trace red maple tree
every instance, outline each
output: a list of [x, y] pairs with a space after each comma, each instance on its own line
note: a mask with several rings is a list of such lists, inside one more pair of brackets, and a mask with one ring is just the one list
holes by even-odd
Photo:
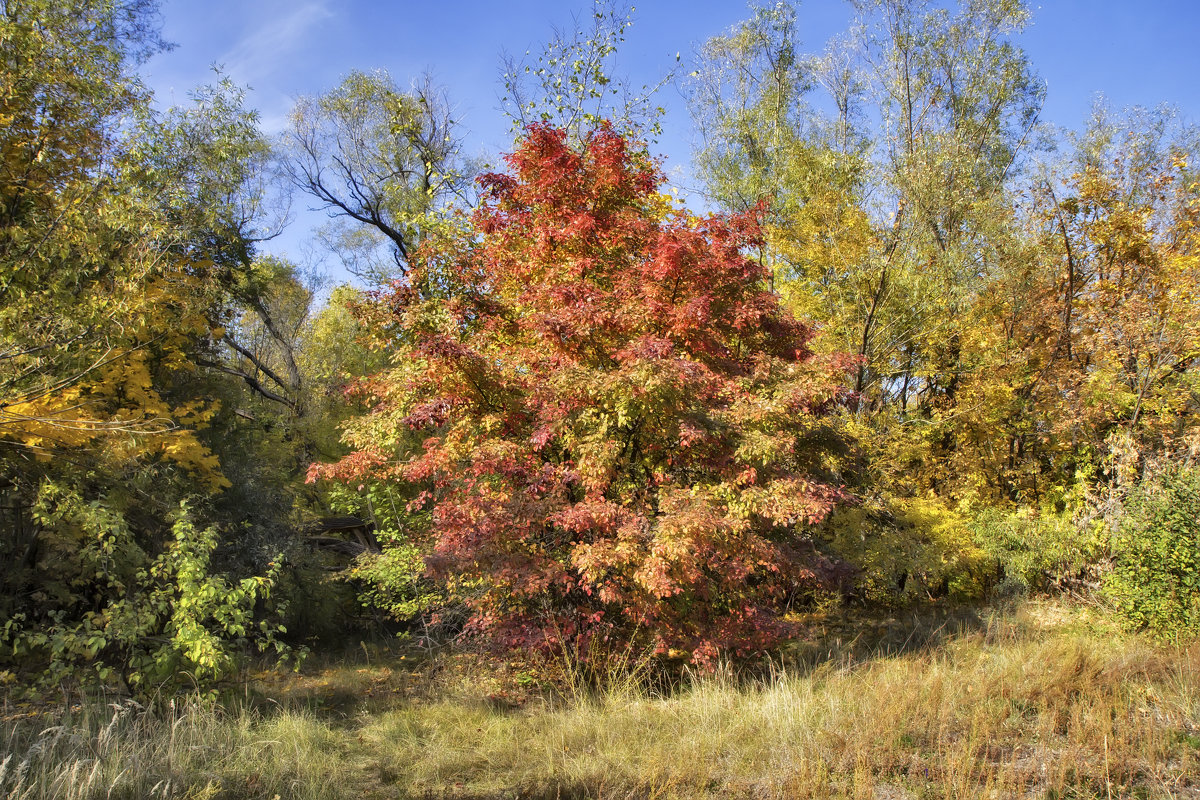
[[510, 646], [553, 649], [571, 645], [586, 654], [596, 641], [641, 643], [707, 664], [723, 649], [741, 655], [768, 647], [787, 631], [780, 614], [796, 597], [820, 586], [825, 565], [808, 542], [806, 527], [823, 519], [843, 493], [822, 475], [826, 410], [838, 400], [837, 364], [815, 358], [808, 347], [812, 331], [785, 312], [767, 286], [767, 270], [746, 254], [761, 242], [756, 215], [694, 217], [657, 192], [663, 179], [655, 163], [606, 126], [573, 149], [560, 129], [534, 125], [508, 160], [512, 173], [483, 175], [484, 201], [470, 220], [432, 236], [416, 254], [409, 278], [381, 295], [364, 317], [387, 335], [396, 367], [361, 384], [376, 408], [348, 431], [356, 452], [337, 464], [315, 466], [312, 477], [400, 481], [421, 490], [409, 508], [425, 512], [429, 572], [471, 588], [472, 627]]

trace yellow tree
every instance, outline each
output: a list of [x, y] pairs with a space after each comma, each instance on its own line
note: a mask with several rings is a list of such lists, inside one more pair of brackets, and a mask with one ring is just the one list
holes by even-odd
[[1101, 112], [1081, 137], [1062, 178], [1048, 177], [1034, 186], [1021, 228], [1004, 249], [1010, 258], [999, 266], [973, 309], [964, 348], [965, 373], [955, 419], [959, 446], [946, 465], [964, 487], [991, 499], [1032, 503], [1060, 497], [1078, 480], [1091, 481], [1117, 448], [1134, 444], [1141, 454], [1159, 452], [1194, 426], [1197, 403], [1195, 364], [1200, 352], [1196, 221], [1198, 196], [1187, 138], [1170, 133], [1167, 118], [1138, 111], [1119, 124]]
[[[133, 69], [161, 45], [154, 28], [155, 3], [145, 0], [67, 3], [50, 0], [11, 0], [0, 6], [0, 388], [0, 486], [6, 518], [0, 521], [1, 615], [10, 621], [4, 637], [41, 656], [131, 666], [137, 653], [208, 653], [201, 631], [222, 630], [171, 617], [169, 598], [209, 585], [196, 573], [186, 580], [183, 569], [204, 569], [217, 536], [195, 527], [179, 505], [185, 495], [209, 496], [228, 484], [202, 431], [216, 410], [199, 357], [215, 350], [237, 272], [245, 267], [246, 235], [208, 189], [238, 190], [236, 164], [246, 163], [249, 152], [203, 134], [191, 139], [216, 142], [213, 157], [169, 170], [173, 136], [224, 116], [235, 139], [248, 129], [199, 96], [196, 111], [156, 118]], [[254, 602], [249, 587], [238, 602]]]

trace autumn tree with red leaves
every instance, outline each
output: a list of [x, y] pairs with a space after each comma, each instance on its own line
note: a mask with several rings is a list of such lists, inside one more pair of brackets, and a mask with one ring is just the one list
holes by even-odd
[[829, 408], [838, 401], [838, 364], [816, 359], [808, 347], [813, 331], [782, 310], [761, 264], [747, 256], [760, 241], [755, 214], [699, 218], [677, 209], [657, 191], [663, 179], [655, 163], [608, 127], [601, 127], [574, 149], [561, 129], [534, 125], [508, 160], [511, 173], [483, 175], [484, 202], [474, 215], [431, 236], [414, 255], [412, 273], [360, 313], [393, 354], [392, 368], [359, 384], [374, 406], [346, 430], [354, 452], [338, 463], [314, 466], [310, 478], [396, 483], [411, 490], [409, 536], [426, 542], [428, 574], [467, 587], [473, 616], [467, 628], [508, 646], [550, 651], [567, 645], [586, 654], [597, 643], [645, 645], [704, 665], [724, 651], [740, 656], [765, 649], [787, 632], [782, 612], [826, 583], [833, 571], [808, 542], [807, 527], [824, 519], [840, 497]]

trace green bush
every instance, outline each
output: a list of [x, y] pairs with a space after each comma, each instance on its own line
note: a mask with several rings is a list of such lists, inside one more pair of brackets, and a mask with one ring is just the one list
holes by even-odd
[[428, 512], [412, 512], [407, 507], [414, 495], [385, 483], [367, 480], [356, 489], [330, 484], [327, 495], [330, 508], [337, 513], [351, 515], [373, 523], [375, 536], [382, 548], [382, 553], [364, 553], [356, 558], [350, 568], [340, 573], [339, 578], [354, 585], [358, 601], [363, 608], [399, 622], [405, 622], [433, 609], [445, 601], [444, 592], [424, 577], [426, 551], [415, 539], [412, 531], [422, 529], [428, 524]]
[[358, 557], [346, 577], [360, 582], [359, 599], [366, 608], [378, 610], [393, 620], [402, 621], [411, 619], [435, 606], [444, 598], [424, 577], [424, 556], [420, 549], [388, 531], [379, 531], [381, 540], [387, 542], [381, 554], [366, 553]]
[[1126, 506], [1126, 513], [1113, 540], [1114, 567], [1104, 580], [1103, 592], [1130, 625], [1169, 638], [1193, 637], [1200, 632], [1200, 469], [1173, 467], [1144, 482], [1134, 490]]
[[266, 603], [276, 582], [277, 564], [271, 564], [265, 575], [238, 577], [212, 570], [211, 559], [220, 539], [216, 527], [198, 525], [185, 502], [173, 516], [168, 539], [152, 547], [149, 538], [134, 528], [125, 515], [98, 500], [89, 501], [73, 489], [46, 483], [32, 512], [54, 561], [47, 559], [62, 576], [60, 581], [40, 580], [36, 604], [10, 616], [0, 627], [0, 642], [5, 660], [38, 675], [46, 687], [72, 678], [112, 684], [119, 677], [128, 689], [144, 693], [177, 686], [207, 686], [229, 674], [235, 667], [235, 656], [251, 642], [286, 656], [289, 649], [275, 637], [285, 629], [257, 612]]
[[1007, 594], [1024, 594], [1045, 591], [1090, 591], [1098, 585], [1100, 572], [1108, 551], [1108, 535], [1102, 526], [1081, 524], [1069, 514], [1023, 508], [1015, 511], [987, 507], [977, 513], [971, 523], [975, 539], [984, 553], [999, 565], [1003, 576], [997, 590]]

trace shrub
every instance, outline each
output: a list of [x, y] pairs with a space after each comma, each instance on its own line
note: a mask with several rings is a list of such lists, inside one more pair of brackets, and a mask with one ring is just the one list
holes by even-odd
[[238, 579], [211, 570], [211, 558], [218, 545], [217, 528], [197, 526], [185, 502], [172, 520], [169, 539], [148, 553], [146, 536], [139, 537], [125, 517], [98, 501], [87, 502], [73, 490], [46, 484], [34, 510], [34, 518], [43, 529], [50, 546], [71, 539], [71, 547], [56, 548], [63, 580], [58, 586], [46, 582], [38, 604], [11, 616], [0, 629], [0, 639], [22, 666], [33, 665], [40, 669], [42, 683], [51, 686], [72, 676], [109, 683], [120, 676], [128, 689], [143, 692], [174, 684], [206, 685], [225, 676], [235, 666], [235, 654], [250, 641], [283, 654], [289, 649], [275, 638], [285, 629], [256, 614], [257, 607], [270, 597], [279, 567], [273, 562], [266, 575]]
[[1025, 508], [1011, 511], [988, 507], [976, 514], [971, 522], [975, 538], [983, 552], [998, 564], [1002, 577], [999, 588], [1002, 592], [1020, 594], [1045, 591], [1090, 591], [1099, 585], [1099, 577], [1106, 561], [1109, 537], [1104, 526], [1075, 519], [1071, 514]]
[[1200, 468], [1175, 466], [1144, 480], [1133, 492], [1126, 506], [1126, 513], [1113, 540], [1113, 569], [1105, 578], [1103, 592], [1132, 627], [1147, 629], [1160, 636], [1175, 638], [1194, 636], [1200, 632]]
[[827, 548], [832, 554], [857, 568], [856, 593], [872, 604], [899, 605], [942, 597], [964, 600], [980, 597], [987, 587], [991, 563], [973, 541], [965, 518], [936, 499], [915, 498], [894, 501], [885, 509], [851, 508], [835, 512], [827, 527]]
[[409, 532], [427, 526], [423, 516], [406, 509], [414, 497], [410, 487], [404, 491], [388, 482], [366, 480], [360, 484], [348, 486], [334, 484], [328, 487], [329, 505], [334, 512], [369, 521], [374, 525], [373, 533], [383, 552], [365, 552], [355, 557], [349, 568], [338, 574], [337, 581], [352, 588], [357, 604], [380, 620], [385, 619], [405, 623], [445, 601], [445, 596], [436, 583], [425, 577], [424, 548]]

